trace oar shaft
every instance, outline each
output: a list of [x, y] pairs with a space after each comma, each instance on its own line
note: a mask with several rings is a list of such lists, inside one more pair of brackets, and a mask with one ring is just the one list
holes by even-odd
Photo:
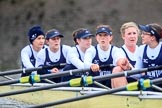
[[1, 76], [3, 77], [10, 80], [14, 80], [14, 79], [8, 76]]
[[152, 83], [161, 84], [162, 82], [162, 78], [159, 78], [152, 80]]
[[0, 72], [0, 76], [5, 75], [9, 75], [22, 73], [23, 72], [28, 73], [34, 71], [36, 71], [44, 69], [49, 69], [55, 67], [63, 67], [67, 64], [65, 63], [59, 63], [61, 64], [57, 64], [46, 66], [38, 67], [34, 68], [20, 69], [12, 70]]
[[[73, 75], [78, 73], [82, 73], [92, 70], [88, 68], [86, 69], [77, 69], [65, 71], [60, 72], [56, 73], [50, 74], [41, 75], [40, 78], [40, 79], [49, 78], [47, 79], [54, 78], [55, 78], [63, 76]], [[111, 68], [115, 67], [111, 64], [106, 64], [108, 65], [101, 65], [100, 67], [101, 69], [106, 68]]]
[[113, 78], [121, 77], [127, 75], [128, 76], [136, 74], [142, 73], [148, 70], [146, 69], [148, 68], [142, 68], [144, 69], [136, 70], [132, 70], [120, 72], [106, 75], [101, 76], [97, 76], [93, 78], [93, 79], [97, 81], [100, 81], [103, 80], [101, 81]]
[[[89, 69], [73, 69], [75, 70], [64, 71], [56, 73], [41, 75], [40, 78], [41, 80], [46, 79], [55, 78], [59, 77], [66, 76], [73, 74], [75, 74], [83, 72], [83, 73], [91, 70]], [[20, 79], [16, 79], [11, 81], [6, 81], [0, 82], [0, 86], [7, 85], [11, 84], [20, 83]], [[101, 65], [100, 68], [111, 68], [114, 66], [112, 64], [109, 64], [105, 65]], [[42, 68], [45, 68], [50, 67], [48, 66], [44, 67]]]
[[73, 69], [75, 70], [64, 71], [56, 73], [49, 74], [41, 75], [40, 77], [41, 79], [48, 78], [48, 79], [52, 78], [56, 78], [62, 76], [67, 76], [72, 74], [73, 75], [77, 73], [86, 72], [90, 70], [91, 69]]
[[[35, 92], [36, 91], [49, 89], [58, 87], [65, 86], [69, 85], [69, 81], [64, 82], [58, 83], [51, 85], [49, 85], [41, 87], [31, 88], [23, 90], [13, 91], [5, 93], [1, 93], [0, 96], [1, 97], [13, 95], [26, 93], [31, 92]], [[10, 81], [7, 82], [12, 83]]]
[[[58, 87], [65, 86], [69, 84], [69, 82], [64, 82], [60, 83], [57, 83], [53, 85], [49, 85], [41, 87], [36, 87], [23, 90], [13, 91], [5, 93], [1, 93], [0, 96], [0, 97], [13, 95], [26, 93], [31, 92], [35, 92], [36, 91], [49, 89]], [[13, 86], [14, 86], [14, 85], [13, 84]]]
[[[51, 106], [58, 105], [70, 102], [72, 102], [76, 101], [90, 98], [104, 95], [113, 93], [126, 90], [126, 86], [118, 88], [116, 88], [106, 91], [104, 91], [98, 92], [94, 94], [89, 94], [80, 96], [73, 98], [61, 100], [53, 102], [43, 104], [39, 105], [35, 105], [28, 107], [30, 108], [34, 108], [47, 107]], [[155, 79], [157, 80], [152, 80], [152, 83], [156, 84], [157, 82], [158, 84], [158, 81], [162, 82], [162, 78], [157, 79], [159, 80]]]
[[105, 89], [109, 90], [112, 89], [96, 81], [94, 81], [94, 84], [100, 87]]
[[[13, 95], [27, 93], [28, 92], [32, 92], [36, 91], [49, 89], [63, 86], [69, 85], [69, 81], [66, 82], [58, 83], [57, 83], [53, 85], [50, 85], [42, 87], [31, 88], [23, 90], [13, 91], [5, 93], [1, 93], [0, 96], [1, 97]], [[93, 78], [95, 82], [95, 80], [100, 80], [101, 81], [106, 79], [102, 79], [102, 76], [98, 76]]]
[[[27, 89], [24, 91], [25, 90], [13, 91], [6, 93], [8, 94], [4, 93], [1, 93], [0, 96], [6, 96], [18, 94], [30, 92], [41, 90], [43, 90], [53, 88], [59, 87], [64, 85], [65, 86], [64, 84], [69, 85], [69, 82], [61, 82], [63, 83], [58, 83], [54, 85], [50, 85], [46, 87], [45, 85], [45, 87], [31, 88]], [[140, 70], [134, 70], [132, 71], [128, 71], [122, 72], [117, 73], [103, 76], [99, 76], [93, 77], [93, 81], [101, 81], [112, 78], [124, 76], [125, 74], [125, 72], [127, 72], [127, 75], [132, 75], [140, 72], [137, 72]], [[158, 82], [162, 81], [162, 78], [157, 79], [153, 80], [153, 83], [160, 83]], [[149, 70], [147, 69], [149, 68], [144, 68], [139, 71], [141, 72]], [[155, 68], [158, 69], [160, 68]]]
[[[117, 77], [121, 77], [127, 75], [127, 76], [141, 73], [154, 70], [158, 70], [162, 69], [162, 65], [154, 67], [152, 67], [144, 68], [136, 70], [132, 70], [120, 72], [113, 74], [103, 76], [101, 76], [105, 79], [109, 78], [108, 79]], [[63, 76], [71, 75], [71, 73], [74, 74], [84, 72], [90, 71], [90, 69], [74, 69], [76, 70], [65, 71], [57, 73], [51, 74], [41, 75], [40, 77], [41, 79], [48, 78], [54, 78], [58, 77]], [[111, 64], [107, 64], [109, 65], [101, 65], [100, 68], [110, 68], [115, 67]], [[100, 80], [100, 77], [99, 78]]]
[[17, 79], [13, 80], [9, 80], [1, 82], [0, 81], [0, 86], [2, 86], [12, 84], [19, 83], [19, 80]]
[[21, 73], [23, 70], [24, 69], [18, 69], [16, 70], [12, 70], [0, 72], [0, 76], [6, 75], [17, 74]]
[[65, 103], [72, 102], [76, 101], [90, 98], [100, 96], [107, 94], [109, 94], [121, 91], [125, 90], [125, 87], [119, 87], [121, 88], [110, 89], [112, 90], [98, 92], [94, 94], [89, 94], [76, 97], [68, 99], [57, 101], [44, 104], [39, 105], [35, 105], [28, 107], [31, 108], [39, 108], [51, 106], [57, 105]]
[[154, 89], [160, 91], [158, 92], [162, 92], [162, 88], [157, 86], [153, 84], [152, 87]]

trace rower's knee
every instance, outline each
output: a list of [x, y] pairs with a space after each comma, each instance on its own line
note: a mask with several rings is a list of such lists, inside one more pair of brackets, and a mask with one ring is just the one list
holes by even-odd
[[124, 70], [119, 66], [117, 66], [113, 68], [112, 73], [122, 72]]

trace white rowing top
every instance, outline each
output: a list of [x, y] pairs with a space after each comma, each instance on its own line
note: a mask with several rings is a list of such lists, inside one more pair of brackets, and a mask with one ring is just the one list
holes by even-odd
[[[92, 47], [88, 49], [87, 50], [85, 54], [84, 61], [85, 68], [91, 68], [89, 67], [93, 64], [92, 61], [93, 59], [96, 55], [96, 51], [95, 47]], [[98, 51], [99, 59], [103, 62], [107, 61], [110, 55], [110, 52], [112, 45], [110, 45], [108, 50], [107, 51], [103, 51], [98, 44], [97, 47]], [[121, 53], [118, 47], [114, 46], [112, 50], [113, 65], [116, 65], [117, 61], [119, 58], [123, 58], [124, 57]]]
[[[162, 43], [160, 42], [156, 48], [150, 48], [148, 45], [147, 50], [147, 52], [146, 52], [149, 59], [153, 60], [156, 59], [160, 52], [161, 47]], [[137, 54], [137, 62], [135, 66], [136, 70], [137, 69], [143, 68], [142, 61], [144, 51], [145, 45], [141, 45], [138, 50], [136, 54]]]
[[[125, 45], [121, 46], [123, 47], [127, 54], [130, 60], [135, 61], [137, 61], [137, 57], [136, 53], [137, 53], [139, 47], [136, 45], [136, 49], [134, 53], [130, 52]], [[121, 54], [123, 54], [126, 58], [126, 55], [124, 51], [120, 48], [121, 52]]]
[[[84, 59], [85, 53], [81, 51], [80, 47], [77, 45], [76, 46], [76, 47], [72, 47], [68, 53], [67, 58], [67, 64], [71, 64], [75, 66], [76, 67], [78, 68], [76, 69], [83, 69], [84, 67], [84, 61], [83, 63]], [[79, 59], [79, 55], [80, 53], [81, 60]], [[77, 49], [75, 48], [77, 47]], [[76, 50], [78, 49], [78, 51]], [[79, 53], [77, 52], [79, 51]]]
[[[36, 67], [41, 66], [39, 65], [44, 65], [44, 64], [46, 57], [46, 53], [45, 49], [43, 49], [37, 54], [36, 63]], [[47, 49], [49, 53], [49, 57], [52, 62], [57, 62], [60, 58], [61, 54], [60, 47], [59, 49], [56, 53], [52, 52], [49, 48], [49, 46]], [[72, 48], [71, 47], [66, 45], [62, 45], [62, 49], [64, 57], [66, 58], [67, 56], [68, 51]]]
[[[34, 68], [33, 64], [31, 63], [30, 58], [32, 56], [32, 52], [33, 51], [33, 54], [36, 59], [36, 57], [38, 52], [34, 50], [31, 44], [29, 45], [31, 46], [28, 45], [24, 47], [21, 51], [21, 60], [23, 64], [26, 68]], [[31, 52], [31, 49], [33, 50]], [[30, 48], [30, 47], [31, 47], [31, 48]]]

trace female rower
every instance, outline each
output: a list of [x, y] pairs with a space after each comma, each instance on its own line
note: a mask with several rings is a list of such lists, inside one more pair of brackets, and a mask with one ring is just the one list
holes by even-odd
[[[87, 49], [93, 46], [91, 46], [92, 40], [92, 36], [93, 36], [95, 35], [91, 34], [89, 30], [84, 28], [80, 28], [76, 30], [75, 30], [72, 35], [75, 43], [75, 46], [73, 47], [72, 48], [69, 52], [67, 58], [67, 64], [64, 69], [64, 71], [74, 69], [84, 69], [84, 55]], [[72, 78], [80, 77], [82, 75], [80, 74], [76, 74], [76, 75], [65, 77], [63, 77], [63, 81], [66, 81], [71, 79]]]
[[[150, 23], [152, 24], [143, 25], [139, 25], [139, 27], [142, 31], [141, 38], [142, 36], [142, 44], [145, 44], [140, 46], [138, 51], [137, 54], [137, 62], [135, 66], [136, 69], [151, 67], [162, 65], [162, 42], [161, 44], [160, 40], [162, 37], [162, 26], [156, 23]], [[148, 71], [143, 74], [146, 74], [142, 76], [142, 78], [146, 78], [153, 79], [157, 78], [162, 77], [162, 70], [155, 70], [153, 71]], [[162, 84], [158, 85], [161, 87], [162, 87]]]
[[[135, 65], [137, 60], [137, 56], [136, 53], [138, 49], [137, 43], [139, 34], [140, 34], [140, 31], [136, 23], [132, 22], [127, 22], [123, 24], [120, 29], [121, 34], [123, 41], [124, 39], [124, 45], [119, 49], [121, 50], [121, 54], [123, 54], [126, 58], [127, 56], [127, 58], [132, 66], [133, 69]], [[111, 81], [112, 81], [112, 86], [113, 88], [120, 87], [125, 85], [129, 82], [132, 82], [138, 80], [136, 79], [140, 77], [139, 73], [138, 75], [135, 75], [127, 77], [127, 80], [126, 77], [113, 78]], [[121, 69], [123, 68], [117, 67], [115, 69], [114, 67], [113, 73], [121, 72], [125, 70]]]
[[[112, 72], [112, 68], [107, 69], [103, 69], [101, 71], [99, 67], [100, 65], [109, 64], [114, 64], [114, 66], [119, 66], [125, 70], [128, 68], [129, 68], [129, 63], [127, 59], [122, 55], [120, 53], [118, 48], [112, 45], [111, 44], [112, 38], [113, 40], [112, 30], [110, 26], [108, 25], [99, 25], [98, 27], [97, 25], [96, 35], [96, 39], [98, 43], [95, 47], [88, 48], [85, 54], [84, 60], [84, 64], [86, 68], [91, 68], [92, 72], [91, 71], [90, 75], [95, 76], [101, 76], [109, 74], [113, 73]], [[109, 87], [111, 87], [111, 80], [107, 80], [105, 81], [101, 81], [101, 83]]]
[[[30, 44], [25, 47], [21, 50], [21, 54], [22, 68], [34, 68], [35, 66], [37, 53], [43, 48], [45, 40], [45, 36], [43, 31], [40, 26], [34, 25], [36, 26], [31, 27], [28, 32], [28, 36], [30, 43]], [[24, 76], [28, 76], [32, 73], [22, 73], [21, 77], [22, 76], [23, 77]]]
[[[47, 30], [46, 37], [46, 42], [48, 46], [47, 48], [43, 49], [38, 53], [36, 61], [36, 65], [37, 67], [42, 66], [52, 65], [55, 64], [66, 63], [67, 54], [68, 52], [71, 48], [70, 46], [65, 45], [61, 45], [61, 38], [65, 37], [58, 31], [59, 30], [53, 29], [48, 31]], [[45, 74], [54, 73], [58, 72], [62, 70], [62, 67], [55, 67], [51, 69], [44, 69], [40, 71], [38, 71], [38, 74]], [[57, 83], [61, 81], [61, 78], [54, 78], [53, 81]]]

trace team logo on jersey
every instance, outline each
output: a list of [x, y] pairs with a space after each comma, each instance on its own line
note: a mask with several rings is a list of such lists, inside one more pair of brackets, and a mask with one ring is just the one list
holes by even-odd
[[49, 65], [50, 65], [50, 62], [47, 62], [44, 64]]
[[94, 60], [94, 64], [99, 64], [99, 60]]
[[155, 64], [152, 64], [148, 66], [150, 67], [159, 66]]
[[148, 63], [148, 59], [143, 59], [144, 64], [145, 63]]
[[34, 59], [30, 59], [31, 63], [32, 62], [36, 61]]

